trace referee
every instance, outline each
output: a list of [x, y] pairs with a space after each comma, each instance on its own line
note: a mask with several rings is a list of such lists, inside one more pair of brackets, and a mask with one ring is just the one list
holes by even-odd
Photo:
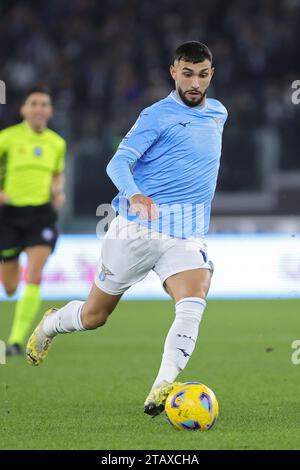
[[23, 122], [0, 131], [0, 277], [8, 296], [13, 295], [20, 280], [19, 256], [22, 251], [26, 252], [28, 259], [26, 274], [26, 287], [22, 296], [17, 302], [14, 317], [12, 328], [7, 344], [6, 355], [22, 355], [22, 345], [26, 338], [32, 322], [41, 305], [40, 288], [43, 268], [56, 243], [58, 234], [56, 225], [57, 217], [57, 210], [61, 208], [64, 202], [64, 178], [63, 173], [66, 148], [66, 143], [58, 134], [47, 128], [48, 121], [52, 117], [53, 111], [50, 93], [47, 87], [37, 86], [27, 92], [20, 110]]

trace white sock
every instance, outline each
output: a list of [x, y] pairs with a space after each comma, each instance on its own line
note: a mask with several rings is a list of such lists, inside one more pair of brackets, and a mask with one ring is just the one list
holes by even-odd
[[185, 368], [190, 357], [194, 349], [198, 335], [199, 327], [206, 304], [205, 300], [197, 297], [187, 297], [175, 303], [176, 313], [175, 319], [168, 333], [165, 343], [163, 356], [160, 368], [152, 389], [161, 385], [165, 381], [172, 383], [180, 372]]
[[72, 301], [60, 309], [55, 313], [47, 317], [42, 328], [47, 336], [52, 337], [56, 336], [59, 333], [68, 333], [76, 331], [82, 331], [86, 329], [82, 326], [81, 315], [81, 310], [84, 302], [80, 301]]

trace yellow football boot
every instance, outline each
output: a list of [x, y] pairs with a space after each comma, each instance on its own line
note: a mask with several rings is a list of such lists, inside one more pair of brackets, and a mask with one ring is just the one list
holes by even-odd
[[54, 337], [50, 337], [45, 334], [43, 330], [43, 325], [46, 318], [50, 315], [54, 313], [59, 309], [56, 308], [52, 308], [46, 311], [42, 319], [33, 332], [28, 341], [26, 348], [26, 358], [28, 363], [33, 366], [39, 366], [46, 358], [48, 354], [51, 343]]
[[153, 389], [149, 394], [145, 401], [144, 406], [144, 412], [152, 416], [156, 416], [165, 410], [164, 409], [166, 400], [169, 394], [173, 389], [182, 384], [179, 382], [175, 382], [171, 383], [164, 381], [162, 385]]

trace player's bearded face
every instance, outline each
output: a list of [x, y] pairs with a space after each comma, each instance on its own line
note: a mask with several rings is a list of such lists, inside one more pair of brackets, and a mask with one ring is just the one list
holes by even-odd
[[181, 60], [171, 67], [171, 74], [176, 84], [176, 91], [184, 103], [189, 106], [192, 107], [198, 106], [202, 104], [204, 100], [213, 75], [214, 71], [209, 60], [194, 64], [183, 60]]
[[201, 105], [207, 93], [207, 88], [203, 92], [196, 90], [192, 90], [194, 89], [184, 91], [178, 84], [177, 89], [178, 93], [183, 102], [187, 105], [191, 107], [193, 107]]

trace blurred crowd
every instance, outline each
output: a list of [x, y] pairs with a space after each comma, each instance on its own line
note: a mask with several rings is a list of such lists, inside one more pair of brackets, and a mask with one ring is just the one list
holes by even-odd
[[[14, 123], [18, 117], [18, 109], [23, 92], [38, 82], [47, 83], [53, 91], [55, 111], [52, 127], [67, 139], [72, 154], [76, 155], [75, 178], [80, 188], [89, 183], [88, 191], [101, 180], [101, 190], [96, 193], [98, 198], [108, 200], [107, 194], [113, 191], [102, 174], [104, 166], [111, 157], [121, 137], [131, 127], [142, 108], [167, 95], [173, 86], [168, 72], [175, 48], [186, 40], [199, 40], [208, 44], [213, 53], [216, 72], [209, 95], [221, 100], [229, 110], [229, 119], [224, 136], [223, 161], [218, 189], [223, 191], [258, 190], [263, 181], [263, 168], [277, 167], [283, 170], [300, 170], [300, 160], [295, 150], [299, 145], [300, 106], [291, 103], [291, 83], [300, 78], [300, 64], [298, 57], [300, 46], [300, 0], [156, 0], [39, 0], [38, 2], [16, 1], [0, 2], [0, 78], [7, 83], [7, 106], [0, 106], [0, 128]], [[272, 164], [264, 165], [261, 161], [263, 151], [269, 144], [275, 150]], [[82, 212], [86, 211], [81, 193], [78, 197]]]

